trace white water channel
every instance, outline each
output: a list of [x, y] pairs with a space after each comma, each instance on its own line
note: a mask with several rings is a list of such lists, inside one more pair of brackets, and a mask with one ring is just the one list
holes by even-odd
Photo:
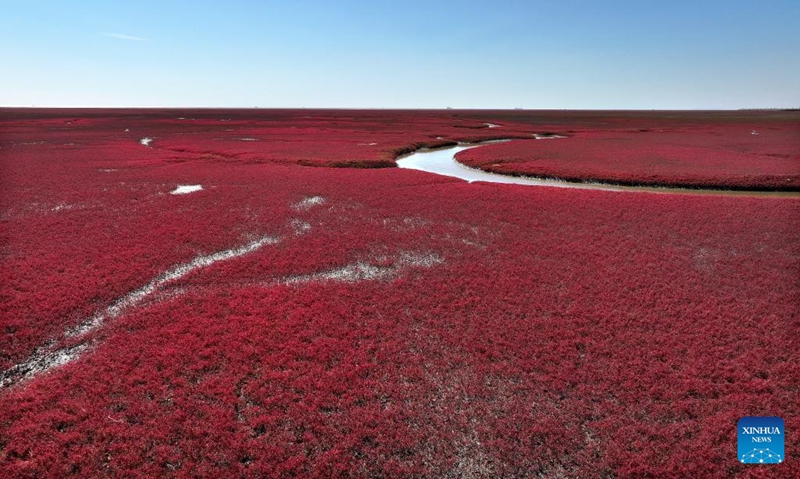
[[[785, 197], [799, 197], [800, 193], [795, 192], [748, 191], [700, 189], [672, 187], [630, 186], [588, 182], [584, 183], [520, 176], [513, 176], [491, 173], [464, 165], [456, 160], [456, 155], [461, 151], [486, 145], [510, 140], [496, 140], [479, 144], [460, 144], [456, 146], [436, 149], [424, 149], [400, 158], [396, 162], [399, 168], [412, 169], [449, 177], [459, 178], [468, 182], [489, 182], [493, 183], [551, 187], [622, 192], [642, 192], [668, 194], [717, 195], [732, 196]], [[538, 137], [535, 139], [554, 138], [563, 137]]]
[[399, 168], [413, 169], [461, 179], [470, 183], [478, 181], [507, 184], [559, 187], [564, 188], [601, 189], [620, 191], [624, 188], [609, 185], [573, 183], [563, 181], [540, 179], [528, 177], [517, 177], [486, 172], [478, 169], [469, 167], [457, 161], [454, 156], [459, 152], [469, 149], [478, 147], [490, 143], [488, 142], [481, 145], [461, 145], [445, 148], [419, 151], [397, 160], [397, 164]]

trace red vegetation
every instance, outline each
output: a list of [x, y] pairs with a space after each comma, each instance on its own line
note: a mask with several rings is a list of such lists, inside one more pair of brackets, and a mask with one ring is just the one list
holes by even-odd
[[[0, 246], [0, 373], [28, 359], [41, 346], [81, 344], [88, 348], [72, 362], [0, 389], [0, 477], [122, 476], [429, 476], [704, 477], [800, 475], [800, 456], [793, 438], [800, 429], [800, 356], [795, 339], [800, 335], [800, 200], [587, 191], [463, 182], [414, 171], [394, 169], [303, 168], [296, 163], [380, 162], [412, 143], [447, 135], [454, 124], [505, 123], [509, 118], [484, 112], [85, 112], [8, 111], [0, 125]], [[175, 266], [266, 236], [280, 239], [248, 254], [204, 266], [162, 285], [140, 302], [80, 338], [64, 333]], [[787, 422], [787, 461], [775, 467], [744, 466], [736, 462], [736, 420], [747, 415], [780, 416]], [[209, 140], [242, 123], [268, 124], [247, 133], [268, 143]], [[516, 130], [547, 131], [528, 124], [557, 125], [561, 114], [521, 112]], [[349, 153], [372, 136], [387, 144], [357, 157]], [[307, 131], [279, 150], [279, 137], [294, 126]], [[204, 190], [186, 195], [168, 194], [179, 184], [202, 184]], [[203, 126], [186, 126], [174, 117], [202, 116]], [[565, 144], [573, 139], [531, 142], [535, 146]], [[315, 123], [301, 128], [303, 115], [317, 116]], [[138, 143], [142, 137], [156, 138], [150, 149]]]
[[743, 126], [717, 125], [701, 127], [632, 131], [579, 132], [572, 138], [562, 140], [511, 142], [466, 151], [459, 154], [459, 160], [467, 165], [496, 173], [553, 178], [579, 182], [589, 181], [606, 182], [626, 185], [675, 186], [702, 188], [800, 191], [800, 122], [794, 121], [773, 125]]

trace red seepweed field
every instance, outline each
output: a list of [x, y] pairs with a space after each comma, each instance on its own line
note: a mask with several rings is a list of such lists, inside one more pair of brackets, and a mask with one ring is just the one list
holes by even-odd
[[[3, 110], [0, 119], [0, 298], [0, 477], [134, 476], [701, 477], [790, 477], [800, 475], [797, 435], [800, 431], [800, 198], [601, 191], [477, 183], [392, 167], [398, 154], [465, 141], [515, 139], [462, 152], [459, 161], [492, 171], [593, 181], [752, 190], [798, 191], [798, 112], [626, 112], [230, 110]], [[780, 466], [750, 466], [736, 461], [736, 421], [743, 416], [780, 416], [786, 421], [786, 459]], [[173, 195], [180, 185], [200, 185], [199, 191]], [[536, 141], [533, 134], [554, 134], [568, 138]]]

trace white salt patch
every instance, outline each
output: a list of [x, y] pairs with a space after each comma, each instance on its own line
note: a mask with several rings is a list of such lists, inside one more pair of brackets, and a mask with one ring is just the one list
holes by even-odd
[[[103, 326], [107, 320], [116, 318], [129, 309], [137, 306], [152, 296], [158, 298], [159, 291], [165, 284], [179, 279], [194, 271], [211, 265], [217, 262], [236, 258], [253, 252], [268, 244], [277, 244], [281, 239], [273, 237], [263, 237], [239, 247], [221, 251], [213, 254], [199, 256], [189, 262], [175, 266], [153, 279], [144, 286], [125, 295], [104, 310], [99, 312], [76, 327], [64, 333], [69, 337], [78, 338]], [[445, 261], [438, 254], [430, 252], [402, 252], [390, 266], [383, 266], [361, 261], [327, 271], [307, 275], [293, 276], [282, 279], [279, 284], [300, 284], [315, 281], [328, 281], [349, 282], [385, 279], [395, 277], [402, 270], [409, 267], [428, 268]], [[91, 345], [92, 341], [87, 338], [75, 345], [53, 350], [54, 340], [39, 348], [26, 360], [0, 373], [0, 389], [30, 378], [75, 360]], [[164, 295], [168, 298], [181, 293], [179, 291]], [[383, 261], [389, 258], [383, 257], [377, 259]]]
[[255, 138], [246, 137], [244, 138], [240, 138], [237, 140], [244, 141], [257, 141], [257, 139]]
[[[125, 295], [104, 310], [97, 313], [74, 328], [65, 332], [68, 337], [79, 337], [101, 327], [107, 319], [116, 318], [126, 310], [138, 305], [167, 283], [181, 278], [198, 269], [206, 267], [218, 262], [236, 258], [258, 250], [265, 245], [279, 243], [279, 238], [263, 237], [239, 247], [221, 251], [208, 255], [199, 256], [190, 262], [178, 265], [153, 279], [144, 286]], [[6, 387], [77, 359], [81, 353], [90, 346], [87, 342], [54, 350], [52, 349], [54, 342], [52, 341], [37, 349], [27, 360], [0, 373], [0, 388]]]
[[322, 272], [305, 275], [287, 277], [280, 281], [281, 284], [301, 284], [311, 282], [335, 281], [340, 282], [350, 282], [387, 279], [396, 277], [401, 270], [411, 267], [417, 267], [428, 268], [443, 262], [442, 258], [435, 253], [403, 252], [391, 266], [381, 266], [361, 261], [338, 268]]
[[752, 130], [751, 133], [751, 135], [756, 135], [757, 137], [758, 133], [755, 131], [757, 130]]
[[23, 381], [31, 378], [36, 375], [65, 364], [72, 361], [78, 357], [88, 346], [86, 343], [51, 351], [48, 346], [37, 349], [27, 360], [12, 367], [7, 370], [0, 373], [0, 389], [10, 385], [15, 382]]
[[347, 265], [343, 267], [323, 272], [286, 278], [281, 282], [284, 284], [300, 284], [315, 281], [331, 281], [352, 282], [362, 280], [371, 280], [384, 278], [392, 274], [393, 268], [382, 267], [371, 265], [367, 263], [359, 262], [358, 263]]
[[149, 147], [151, 142], [153, 141], [153, 138], [145, 137], [140, 140], [140, 144], [145, 145], [143, 146]]
[[400, 255], [399, 262], [402, 266], [419, 267], [423, 267], [428, 268], [443, 262], [443, 258], [435, 253], [429, 252], [405, 252]]
[[127, 127], [125, 130], [125, 132], [129, 132], [130, 131]]
[[501, 126], [496, 124], [490, 123], [485, 123], [485, 125], [489, 128], [497, 128]]
[[409, 231], [430, 225], [430, 221], [423, 218], [406, 217], [399, 221], [396, 219], [383, 218], [383, 226], [390, 230], [401, 232]]
[[51, 211], [56, 212], [63, 210], [67, 210], [72, 209], [76, 207], [76, 205], [67, 204], [63, 202], [57, 205], [51, 209]]
[[543, 135], [535, 134], [535, 132], [532, 136], [537, 140], [559, 139], [568, 138], [564, 136], [554, 135]]
[[154, 293], [163, 285], [181, 278], [196, 270], [210, 266], [217, 262], [233, 259], [253, 252], [268, 244], [275, 244], [279, 242], [279, 238], [271, 237], [263, 237], [240, 247], [221, 251], [208, 255], [199, 256], [189, 262], [175, 266], [152, 280], [144, 286], [125, 295], [103, 311], [98, 313], [75, 328], [67, 332], [67, 336], [81, 336], [101, 326], [108, 318], [116, 318], [126, 310], [135, 306]]
[[311, 197], [307, 197], [296, 203], [291, 206], [296, 211], [308, 210], [315, 206], [323, 204], [326, 200], [320, 196], [313, 196]]
[[291, 219], [290, 225], [294, 231], [296, 236], [300, 236], [306, 233], [312, 229], [312, 225], [308, 223], [299, 219]]
[[170, 192], [170, 194], [174, 195], [187, 194], [202, 190], [203, 189], [202, 185], [179, 185], [176, 189]]

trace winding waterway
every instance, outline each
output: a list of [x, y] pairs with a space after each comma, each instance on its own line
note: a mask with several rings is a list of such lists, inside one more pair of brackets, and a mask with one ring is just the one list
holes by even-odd
[[554, 179], [545, 179], [530, 177], [501, 175], [469, 167], [457, 161], [455, 155], [462, 151], [497, 142], [497, 141], [478, 144], [460, 144], [456, 146], [436, 149], [423, 149], [406, 156], [397, 159], [396, 164], [401, 168], [417, 170], [449, 177], [459, 178], [468, 182], [485, 182], [522, 185], [622, 192], [642, 192], [666, 194], [680, 194], [773, 197], [800, 197], [800, 192], [743, 191], [732, 190], [697, 189], [672, 187], [630, 186], [588, 182], [582, 183], [565, 181]]

